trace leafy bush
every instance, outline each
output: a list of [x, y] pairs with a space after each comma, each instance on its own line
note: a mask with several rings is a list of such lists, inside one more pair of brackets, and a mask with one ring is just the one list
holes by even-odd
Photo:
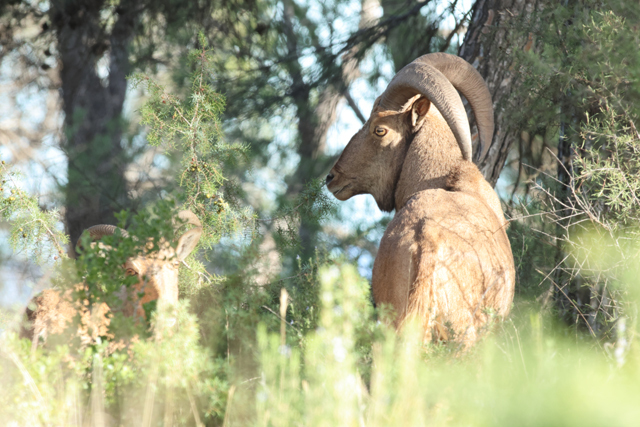
[[[454, 346], [421, 343], [415, 325], [408, 325], [399, 333], [388, 327], [384, 307], [373, 309], [368, 283], [350, 265], [317, 249], [314, 259], [301, 261], [285, 275], [258, 282], [254, 265], [261, 221], [276, 221], [276, 242], [280, 251], [296, 251], [297, 228], [303, 216], [320, 219], [332, 209], [317, 180], [273, 218], [258, 218], [228, 186], [224, 170], [229, 161], [242, 161], [244, 147], [226, 145], [221, 138], [219, 117], [224, 101], [207, 86], [209, 55], [202, 37], [203, 48], [192, 52], [192, 95], [185, 99], [166, 93], [164, 88], [142, 74], [133, 79], [151, 92], [151, 100], [143, 110], [143, 119], [151, 128], [149, 140], [185, 154], [178, 175], [182, 190], [136, 214], [121, 213], [120, 226], [129, 230], [129, 237], [115, 235], [103, 239], [113, 250], [83, 242], [84, 249], [77, 261], [58, 259], [51, 282], [61, 290], [71, 289], [89, 312], [101, 304], [118, 305], [117, 290], [133, 284], [121, 267], [127, 257], [142, 253], [141, 242], [174, 241], [171, 220], [179, 206], [193, 210], [204, 223], [204, 259], [192, 254], [180, 271], [181, 304], [165, 309], [149, 306], [145, 322], [115, 314], [102, 316], [109, 332], [92, 335], [90, 341], [78, 341], [78, 337], [36, 348], [13, 332], [8, 313], [0, 316], [4, 331], [0, 337], [0, 409], [6, 425], [144, 425], [222, 425], [226, 426], [345, 425], [369, 426], [448, 425], [492, 426], [535, 425], [636, 425], [640, 416], [638, 384], [640, 380], [640, 354], [636, 346], [637, 328], [637, 247], [623, 233], [635, 233], [636, 137], [620, 115], [593, 117], [577, 130], [584, 143], [574, 164], [573, 201], [587, 203], [581, 213], [601, 228], [584, 227], [582, 222], [563, 223], [558, 216], [550, 226], [541, 215], [548, 206], [531, 199], [519, 207], [530, 220], [514, 223], [510, 231], [521, 287], [511, 318], [499, 324], [475, 347], [464, 352]], [[553, 277], [555, 268], [540, 270], [537, 264], [550, 265], [562, 252], [563, 269], [573, 268], [593, 283], [606, 283], [599, 295], [624, 294], [624, 306], [611, 314], [603, 303], [593, 311], [608, 314], [603, 320], [594, 316], [590, 324], [607, 323], [607, 332], [598, 341], [556, 325], [545, 304], [546, 294], [534, 289], [535, 284]], [[56, 217], [41, 214], [36, 201], [4, 181], [0, 202], [2, 217], [12, 223], [13, 242], [34, 255], [50, 259], [66, 243], [64, 233], [55, 232]], [[253, 240], [228, 258], [236, 265], [225, 276], [210, 274], [206, 268], [214, 243], [247, 228]], [[569, 232], [561, 249], [553, 240], [556, 223]], [[540, 64], [530, 69], [545, 74], [540, 90], [554, 77]], [[548, 233], [544, 246], [531, 236], [534, 229]], [[540, 185], [540, 191], [552, 199], [555, 194], [549, 186]], [[553, 282], [549, 292], [562, 292], [563, 283]], [[561, 80], [549, 87], [568, 89]], [[634, 191], [625, 193], [625, 179]], [[555, 18], [567, 19], [562, 9]], [[12, 175], [3, 167], [3, 179]], [[604, 274], [612, 280], [598, 282]]]

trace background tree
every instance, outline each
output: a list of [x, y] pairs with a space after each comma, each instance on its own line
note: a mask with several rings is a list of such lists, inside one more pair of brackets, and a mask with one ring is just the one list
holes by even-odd
[[[103, 298], [118, 304], [115, 292], [129, 281], [120, 267], [128, 250], [139, 251], [141, 242], [172, 234], [171, 212], [182, 202], [198, 213], [206, 225], [200, 253], [180, 267], [180, 305], [170, 314], [149, 307], [147, 321], [136, 323], [114, 315], [111, 331], [125, 337], [121, 342], [106, 335], [85, 343], [36, 350], [12, 333], [22, 311], [0, 310], [0, 409], [6, 422], [21, 425], [105, 424], [111, 416], [118, 425], [279, 425], [331, 423], [349, 425], [587, 425], [595, 422], [635, 426], [638, 418], [637, 265], [639, 140], [636, 126], [640, 88], [637, 19], [640, 9], [629, 2], [477, 2], [471, 15], [455, 2], [301, 2], [285, 0], [224, 3], [152, 3], [121, 9], [128, 2], [55, 4], [64, 19], [53, 26], [53, 6], [20, 1], [1, 5], [2, 72], [19, 82], [9, 96], [16, 120], [0, 122], [11, 148], [0, 147], [0, 155], [12, 159], [1, 165], [0, 214], [12, 245], [47, 271], [67, 239], [55, 207], [65, 208], [59, 198], [42, 196], [13, 170], [20, 159], [47, 149], [62, 116], [27, 114], [33, 100], [54, 99], [62, 64], [58, 43], [63, 32], [85, 57], [66, 53], [88, 69], [79, 73], [76, 112], [90, 116], [92, 87], [98, 100], [121, 99], [100, 91], [111, 87], [110, 64], [114, 60], [115, 93], [122, 66], [149, 71], [126, 90], [118, 117], [97, 123], [100, 134], [89, 142], [65, 139], [111, 155], [111, 144], [120, 143], [113, 170], [123, 165], [129, 201], [139, 212], [117, 217], [133, 236], [114, 252], [95, 247], [51, 276], [50, 282], [65, 290], [85, 279], [93, 288], [91, 304]], [[330, 207], [321, 180], [331, 162], [330, 137], [348, 121], [364, 121], [367, 108], [395, 71], [415, 56], [435, 50], [456, 51], [467, 17], [472, 16], [462, 52], [481, 68], [496, 99], [497, 134], [487, 158], [479, 161], [503, 198], [512, 219], [509, 231], [518, 272], [518, 293], [512, 315], [474, 349], [456, 355], [456, 345], [422, 342], [413, 336], [410, 324], [402, 336], [384, 326], [385, 311], [372, 308], [368, 284], [346, 260], [358, 259], [351, 249], [375, 252], [381, 227], [373, 220], [351, 222], [356, 232], [341, 233], [326, 217]], [[156, 187], [144, 196], [128, 175], [142, 158], [155, 160]], [[256, 268], [260, 248], [279, 227], [283, 243], [269, 260], [279, 271]], [[114, 36], [116, 28], [130, 28], [130, 38]], [[335, 113], [336, 106], [352, 114], [352, 120]], [[225, 93], [228, 111], [222, 116], [223, 99], [215, 90]], [[144, 132], [135, 126], [140, 119], [150, 127]], [[558, 317], [578, 327], [559, 327]], [[162, 145], [154, 152], [146, 143]], [[304, 251], [291, 242], [302, 241]]]
[[[539, 261], [537, 270], [521, 276], [521, 285], [547, 282], [549, 287], [544, 300], [553, 295], [559, 315], [571, 323], [578, 324], [594, 336], [609, 333], [624, 311], [624, 298], [610, 285], [620, 280], [621, 269], [613, 269], [605, 275], [587, 260], [584, 236], [590, 233], [608, 237], [621, 248], [620, 231], [634, 235], [635, 187], [628, 175], [635, 168], [631, 151], [635, 150], [638, 88], [633, 78], [623, 77], [636, 67], [637, 53], [626, 48], [635, 44], [633, 17], [637, 16], [637, 8], [621, 2], [611, 2], [605, 5], [588, 1], [571, 1], [560, 4], [549, 2], [507, 2], [477, 1], [469, 30], [460, 54], [477, 65], [492, 90], [496, 107], [496, 134], [488, 156], [480, 164], [487, 178], [495, 181], [506, 160], [508, 174], [512, 176], [511, 195], [526, 197], [529, 201], [518, 206], [511, 200], [515, 215], [530, 218], [515, 226], [532, 227], [539, 237], [538, 243], [527, 249], [532, 255], [537, 245], [552, 246], [554, 255], [527, 257]], [[525, 246], [526, 238], [515, 229], [513, 247]], [[541, 209], [544, 221], [532, 220], [530, 214]], [[615, 197], [605, 189], [611, 186], [620, 189]], [[626, 149], [619, 145], [623, 139]], [[600, 271], [594, 278], [593, 271]]]
[[[136, 186], [126, 177], [132, 161], [139, 152], [127, 128], [127, 120], [122, 114], [127, 92], [127, 76], [135, 70], [167, 64], [171, 61], [170, 41], [181, 42], [180, 31], [200, 21], [202, 16], [211, 16], [220, 4], [211, 2], [200, 4], [196, 2], [135, 2], [131, 1], [109, 2], [101, 0], [84, 1], [67, 0], [41, 4], [17, 1], [4, 6], [2, 10], [4, 23], [3, 52], [21, 52], [22, 57], [13, 60], [31, 68], [41, 69], [31, 83], [60, 90], [64, 122], [60, 145], [67, 158], [67, 177], [63, 179], [65, 212], [65, 222], [72, 244], [76, 242], [81, 232], [91, 224], [115, 222], [114, 213], [126, 208], [138, 208], [140, 201], [135, 202], [131, 190]], [[28, 24], [34, 27], [28, 38], [19, 28]], [[245, 7], [240, 3], [233, 3], [236, 10]]]
[[[478, 152], [474, 158], [479, 162], [479, 167], [488, 181], [495, 185], [514, 143], [520, 141], [521, 130], [512, 120], [512, 116], [509, 112], [514, 104], [518, 104], [513, 97], [513, 88], [519, 84], [517, 67], [515, 61], [517, 50], [530, 51], [534, 44], [533, 33], [526, 31], [538, 23], [538, 16], [534, 13], [537, 6], [536, 1], [480, 0], [475, 3], [465, 38], [459, 52], [460, 56], [475, 66], [487, 83], [493, 98], [495, 110], [495, 128], [494, 139], [484, 159], [477, 159]], [[476, 123], [472, 118], [472, 126]]]

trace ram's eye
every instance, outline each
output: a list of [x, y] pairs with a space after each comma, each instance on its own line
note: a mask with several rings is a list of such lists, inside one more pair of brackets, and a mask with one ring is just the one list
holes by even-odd
[[387, 134], [387, 129], [379, 126], [377, 126], [374, 131], [374, 132], [377, 136], [381, 137]]
[[127, 268], [126, 271], [126, 275], [128, 276], [132, 276], [137, 275], [137, 271], [131, 268]]

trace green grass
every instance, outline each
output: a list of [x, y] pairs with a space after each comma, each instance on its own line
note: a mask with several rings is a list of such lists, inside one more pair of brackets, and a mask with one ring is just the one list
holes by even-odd
[[627, 318], [623, 331], [619, 324], [616, 342], [600, 343], [548, 320], [552, 317], [527, 300], [516, 302], [510, 318], [495, 325], [494, 330], [472, 349], [462, 354], [451, 345], [424, 346], [410, 325], [399, 335], [372, 318], [368, 285], [351, 265], [334, 265], [320, 269], [320, 299], [322, 307], [318, 327], [300, 339], [291, 325], [284, 328], [284, 335], [276, 323], [254, 325], [253, 344], [242, 347], [251, 353], [218, 356], [198, 343], [199, 321], [185, 304], [162, 319], [174, 325], [162, 329], [156, 341], [144, 340], [109, 355], [108, 343], [100, 343], [74, 355], [68, 347], [41, 350], [32, 358], [29, 343], [7, 332], [3, 336], [0, 369], [0, 410], [4, 425], [28, 426], [108, 425], [145, 426], [178, 425], [283, 426], [638, 426], [640, 418], [640, 359], [635, 340], [635, 325]]

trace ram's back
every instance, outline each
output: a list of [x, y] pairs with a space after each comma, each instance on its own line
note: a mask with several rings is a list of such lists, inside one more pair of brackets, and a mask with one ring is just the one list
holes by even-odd
[[424, 326], [426, 340], [454, 340], [471, 344], [476, 340], [481, 329], [493, 315], [502, 317], [508, 314], [513, 299], [515, 274], [510, 245], [506, 234], [504, 217], [498, 218], [495, 211], [475, 193], [434, 189], [416, 193], [390, 223], [382, 239], [374, 265], [372, 282], [374, 298], [377, 304], [390, 304], [396, 312], [396, 326], [400, 328], [407, 319], [414, 317]]

